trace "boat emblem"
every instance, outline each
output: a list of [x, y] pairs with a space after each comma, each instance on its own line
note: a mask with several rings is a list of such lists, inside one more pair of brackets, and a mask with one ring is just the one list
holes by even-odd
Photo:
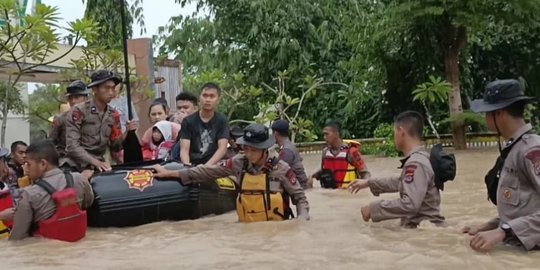
[[129, 171], [124, 179], [128, 184], [129, 188], [137, 189], [141, 191], [141, 193], [144, 189], [153, 185], [153, 173], [149, 170], [131, 170], [133, 171]]

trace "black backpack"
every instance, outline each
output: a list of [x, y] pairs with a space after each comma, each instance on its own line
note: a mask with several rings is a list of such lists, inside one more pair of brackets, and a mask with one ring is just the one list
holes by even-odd
[[437, 144], [432, 147], [429, 159], [435, 175], [435, 184], [438, 189], [444, 190], [444, 184], [445, 182], [454, 180], [456, 175], [456, 162], [454, 154], [444, 152], [441, 144]]

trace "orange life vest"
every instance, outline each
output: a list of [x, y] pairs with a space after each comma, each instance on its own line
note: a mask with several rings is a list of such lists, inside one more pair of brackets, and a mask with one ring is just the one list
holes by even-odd
[[76, 191], [73, 187], [73, 176], [68, 172], [65, 173], [66, 183], [66, 188], [60, 191], [56, 191], [49, 183], [43, 180], [37, 182], [36, 184], [49, 193], [56, 205], [56, 210], [52, 217], [46, 220], [40, 221], [37, 230], [34, 234], [47, 238], [70, 242], [75, 242], [85, 237], [87, 226], [87, 216], [86, 211], [82, 211], [79, 206], [77, 200], [77, 195]]
[[353, 146], [344, 146], [339, 150], [341, 151], [334, 156], [329, 149], [325, 150], [322, 162], [321, 185], [325, 188], [347, 188], [349, 184], [357, 178], [356, 169], [354, 166], [349, 163], [348, 159], [349, 152]]
[[[5, 190], [5, 191], [0, 192], [0, 211], [13, 207], [13, 202], [12, 197], [9, 190]], [[5, 239], [9, 237], [10, 229], [12, 225], [12, 222], [4, 221], [0, 221], [0, 239]]]

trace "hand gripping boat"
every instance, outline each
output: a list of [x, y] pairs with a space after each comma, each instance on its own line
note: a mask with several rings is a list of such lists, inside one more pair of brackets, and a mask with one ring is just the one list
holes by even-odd
[[[196, 219], [206, 215], [215, 214], [221, 214], [235, 209], [238, 190], [234, 182], [228, 178], [223, 178], [200, 184], [185, 186], [176, 181], [165, 181], [154, 179], [152, 171], [148, 167], [152, 163], [144, 163], [132, 165], [122, 165], [122, 167], [116, 167], [110, 172], [96, 174], [91, 181], [95, 196], [94, 204], [88, 211], [88, 225], [94, 227], [116, 227], [135, 226], [158, 221]], [[164, 167], [170, 170], [178, 170], [185, 169], [180, 163], [166, 163]]]

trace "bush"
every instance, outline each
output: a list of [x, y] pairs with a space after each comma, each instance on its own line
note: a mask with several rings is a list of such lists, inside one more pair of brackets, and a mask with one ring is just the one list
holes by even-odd
[[395, 157], [399, 155], [399, 152], [396, 150], [393, 137], [394, 133], [394, 128], [392, 124], [387, 123], [383, 123], [378, 125], [374, 132], [374, 138], [382, 138], [385, 140], [381, 143], [367, 143], [362, 145], [362, 153], [365, 155], [380, 155], [388, 157]]
[[540, 110], [538, 107], [532, 104], [528, 104], [526, 107], [524, 115], [525, 120], [533, 126], [533, 129], [536, 134], [540, 134], [540, 117], [538, 117]]

